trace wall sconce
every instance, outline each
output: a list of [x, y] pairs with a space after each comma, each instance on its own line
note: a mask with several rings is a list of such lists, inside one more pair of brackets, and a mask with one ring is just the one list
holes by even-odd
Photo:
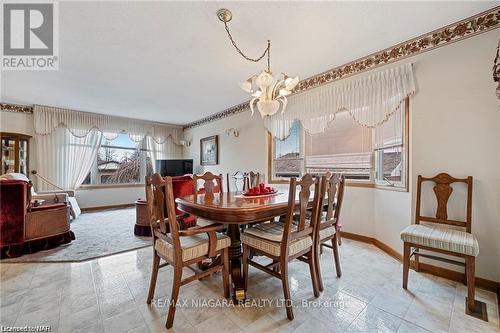
[[179, 140], [179, 143], [181, 146], [190, 147], [191, 143], [190, 141], [184, 140]]
[[226, 134], [229, 136], [237, 137], [239, 136], [239, 132], [238, 129], [234, 128], [231, 128], [226, 130]]

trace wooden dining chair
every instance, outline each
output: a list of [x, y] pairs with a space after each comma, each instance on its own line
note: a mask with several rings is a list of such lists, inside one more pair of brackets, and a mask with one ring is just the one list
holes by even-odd
[[322, 279], [319, 257], [319, 253], [321, 252], [321, 247], [327, 247], [333, 249], [334, 262], [337, 275], [340, 278], [342, 274], [341, 270], [337, 237], [339, 234], [337, 227], [338, 222], [342, 205], [344, 188], [344, 178], [342, 174], [336, 173], [327, 173], [322, 179], [321, 185], [322, 187], [320, 192], [322, 195], [321, 201], [323, 204], [323, 208], [319, 216], [316, 231], [317, 248], [315, 252], [317, 256], [317, 266], [318, 286], [320, 291], [324, 290]]
[[227, 192], [241, 192], [247, 189], [245, 188], [246, 180], [246, 175], [242, 171], [238, 171], [231, 175], [228, 172], [226, 175], [226, 184]]
[[[223, 192], [223, 187], [222, 174], [216, 175], [210, 172], [206, 172], [202, 175], [198, 175], [194, 174], [193, 177], [193, 181], [195, 192], [195, 194], [212, 194], [216, 193]], [[203, 181], [203, 187], [199, 189], [199, 180]]]
[[[466, 313], [487, 321], [486, 304], [475, 300], [475, 258], [479, 253], [479, 247], [477, 239], [471, 233], [472, 211], [472, 199], [473, 177], [461, 178], [455, 178], [446, 173], [441, 173], [434, 177], [429, 178], [418, 176], [415, 220], [414, 224], [407, 227], [401, 233], [401, 238], [404, 242], [403, 261], [403, 288], [407, 289], [410, 264], [410, 257], [415, 256], [415, 270], [419, 270], [419, 257], [427, 258], [461, 266], [465, 266], [467, 288]], [[465, 184], [466, 188], [466, 221], [459, 221], [448, 218], [447, 204], [453, 191], [451, 184]], [[421, 198], [422, 186], [423, 182], [431, 182], [435, 184], [433, 188], [437, 201], [437, 207], [435, 217], [421, 216]], [[463, 258], [465, 262], [419, 252], [425, 250], [453, 256]], [[459, 229], [464, 227], [465, 231]]]
[[[288, 262], [294, 259], [298, 259], [309, 264], [314, 296], [319, 296], [316, 274], [317, 273], [316, 262], [317, 257], [314, 253], [315, 229], [320, 207], [320, 178], [314, 178], [308, 174], [299, 181], [291, 177], [289, 192], [287, 214], [283, 222], [271, 222], [258, 224], [245, 230], [241, 235], [241, 241], [243, 245], [243, 270], [245, 290], [248, 284], [248, 269], [250, 265], [282, 280], [287, 316], [290, 321], [294, 318], [288, 279]], [[250, 252], [265, 256], [272, 260], [271, 264], [265, 265], [255, 262], [249, 258]], [[314, 197], [312, 203], [313, 211], [311, 220], [306, 219], [306, 212], [310, 203], [311, 187], [314, 187]], [[294, 215], [298, 215], [298, 223], [294, 224]], [[296, 202], [297, 188], [300, 188], [298, 192], [298, 208]]]
[[[167, 317], [166, 328], [171, 328], [173, 324], [178, 296], [180, 287], [188, 283], [210, 275], [217, 271], [222, 271], [224, 296], [229, 299], [229, 265], [228, 248], [231, 242], [229, 237], [217, 232], [222, 225], [213, 225], [202, 227], [195, 227], [184, 230], [180, 230], [176, 219], [171, 177], [163, 178], [157, 173], [152, 176], [151, 187], [154, 199], [151, 225], [153, 238], [153, 258], [152, 271], [147, 303], [150, 304], [154, 294], [160, 263], [160, 258], [173, 266], [174, 274], [170, 304]], [[215, 257], [219, 255], [223, 256], [221, 262], [205, 271], [198, 272], [182, 280], [183, 268], [201, 262], [205, 259]], [[170, 232], [166, 232], [168, 223]]]

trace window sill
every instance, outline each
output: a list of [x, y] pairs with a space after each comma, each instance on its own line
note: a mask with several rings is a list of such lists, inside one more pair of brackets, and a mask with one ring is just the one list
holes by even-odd
[[[404, 192], [408, 192], [409, 188], [406, 186], [407, 187], [390, 186], [378, 184], [372, 182], [366, 181], [348, 181], [350, 180], [346, 181], [346, 186], [348, 187], [367, 188], [374, 188], [380, 190], [389, 191]], [[269, 182], [269, 184], [289, 184], [289, 181], [285, 180], [274, 180]]]
[[100, 189], [121, 188], [123, 188], [144, 187], [146, 185], [139, 183], [128, 183], [124, 184], [106, 184], [86, 185], [82, 185], [76, 190], [87, 190]]
[[389, 186], [385, 185], [375, 184], [374, 188], [381, 190], [389, 191], [404, 192], [408, 192], [409, 190], [408, 186], [401, 187], [397, 186]]

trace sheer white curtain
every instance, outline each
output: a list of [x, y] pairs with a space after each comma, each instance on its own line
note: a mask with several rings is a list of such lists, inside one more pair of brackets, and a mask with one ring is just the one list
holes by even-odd
[[[101, 143], [102, 133], [95, 129], [90, 131], [82, 130], [72, 130], [71, 132], [66, 128], [62, 127], [58, 127], [49, 134], [44, 135], [36, 134], [37, 144], [38, 173], [59, 187], [65, 189], [75, 189], [80, 186], [87, 176], [96, 157]], [[40, 182], [38, 190], [46, 190], [51, 189], [51, 185]]]
[[153, 171], [156, 172], [156, 160], [161, 159], [171, 159], [182, 158], [182, 146], [176, 144], [173, 140], [169, 139], [166, 140], [162, 143], [157, 143], [155, 139], [151, 135], [146, 137], [147, 150], [149, 154], [151, 160]]

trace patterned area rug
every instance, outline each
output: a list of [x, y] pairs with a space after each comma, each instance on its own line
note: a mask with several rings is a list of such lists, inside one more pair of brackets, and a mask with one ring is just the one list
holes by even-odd
[[106, 256], [152, 245], [151, 244], [151, 237], [139, 237], [134, 235], [135, 215], [135, 208], [107, 210], [93, 212], [83, 213], [75, 220], [71, 221], [71, 229], [77, 238], [69, 244], [62, 245], [53, 249], [41, 251], [16, 258], [1, 259], [1, 263], [8, 262], [69, 262], [81, 261]]

